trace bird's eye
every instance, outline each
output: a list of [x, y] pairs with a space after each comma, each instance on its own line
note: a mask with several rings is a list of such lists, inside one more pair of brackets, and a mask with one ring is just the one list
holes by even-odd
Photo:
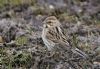
[[53, 22], [51, 20], [50, 22], [49, 20], [48, 25], [53, 26]]
[[53, 22], [49, 21], [48, 20], [48, 24], [51, 24]]

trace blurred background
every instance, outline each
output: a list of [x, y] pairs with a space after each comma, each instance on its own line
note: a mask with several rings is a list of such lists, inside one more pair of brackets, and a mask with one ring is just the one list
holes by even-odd
[[[0, 0], [0, 69], [100, 69], [100, 0]], [[90, 56], [89, 60], [80, 59], [80, 56], [77, 55], [69, 52], [61, 52], [58, 54], [51, 56], [52, 55], [51, 52], [48, 52], [46, 47], [45, 47], [43, 42], [41, 38], [41, 35], [43, 23], [42, 23], [47, 16], [56, 16], [61, 23], [64, 29], [68, 34], [70, 38], [70, 41], [71, 45], [77, 47], [84, 52]]]

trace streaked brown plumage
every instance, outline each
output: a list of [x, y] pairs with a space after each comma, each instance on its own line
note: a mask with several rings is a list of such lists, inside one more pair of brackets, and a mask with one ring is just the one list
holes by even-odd
[[68, 37], [66, 33], [65, 35], [65, 33], [62, 26], [61, 25], [61, 24], [57, 19], [55, 16], [52, 16], [48, 17], [45, 19], [43, 23], [45, 23], [43, 25], [42, 38], [44, 43], [47, 47], [49, 51], [54, 50], [54, 48], [57, 48], [59, 44], [59, 47], [67, 50], [69, 49], [73, 52], [78, 54], [85, 58], [86, 57], [88, 56], [83, 52], [77, 48], [74, 48], [70, 46], [68, 42]]

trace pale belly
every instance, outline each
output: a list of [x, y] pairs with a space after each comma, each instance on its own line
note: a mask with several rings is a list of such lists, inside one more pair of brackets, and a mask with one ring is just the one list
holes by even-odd
[[[45, 45], [48, 49], [49, 51], [53, 49], [55, 45], [52, 41], [48, 40], [45, 35], [46, 35], [46, 33], [42, 33], [42, 39]], [[43, 30], [43, 32], [46, 31], [48, 30]]]

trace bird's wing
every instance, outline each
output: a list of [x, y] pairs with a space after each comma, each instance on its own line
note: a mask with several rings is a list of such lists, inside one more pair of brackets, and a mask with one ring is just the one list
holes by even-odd
[[53, 41], [51, 42], [57, 43], [60, 38], [56, 31], [52, 29], [48, 29], [50, 30], [48, 31], [46, 37], [47, 39]]
[[65, 36], [65, 34], [63, 30], [61, 29], [59, 28], [61, 27], [54, 27], [56, 28], [48, 29], [50, 30], [46, 33], [49, 34], [45, 37], [48, 39], [54, 42], [54, 43], [67, 44], [68, 44], [67, 40], [67, 36]]
[[68, 44], [66, 37], [64, 35], [62, 36], [63, 35], [59, 32], [58, 32], [56, 28], [54, 29], [48, 29], [50, 30], [46, 33], [48, 34], [46, 37], [48, 40], [54, 43], [55, 43], [55, 49], [59, 50], [57, 49], [62, 50], [66, 51], [64, 50], [70, 50], [71, 46], [69, 46], [69, 42]]

